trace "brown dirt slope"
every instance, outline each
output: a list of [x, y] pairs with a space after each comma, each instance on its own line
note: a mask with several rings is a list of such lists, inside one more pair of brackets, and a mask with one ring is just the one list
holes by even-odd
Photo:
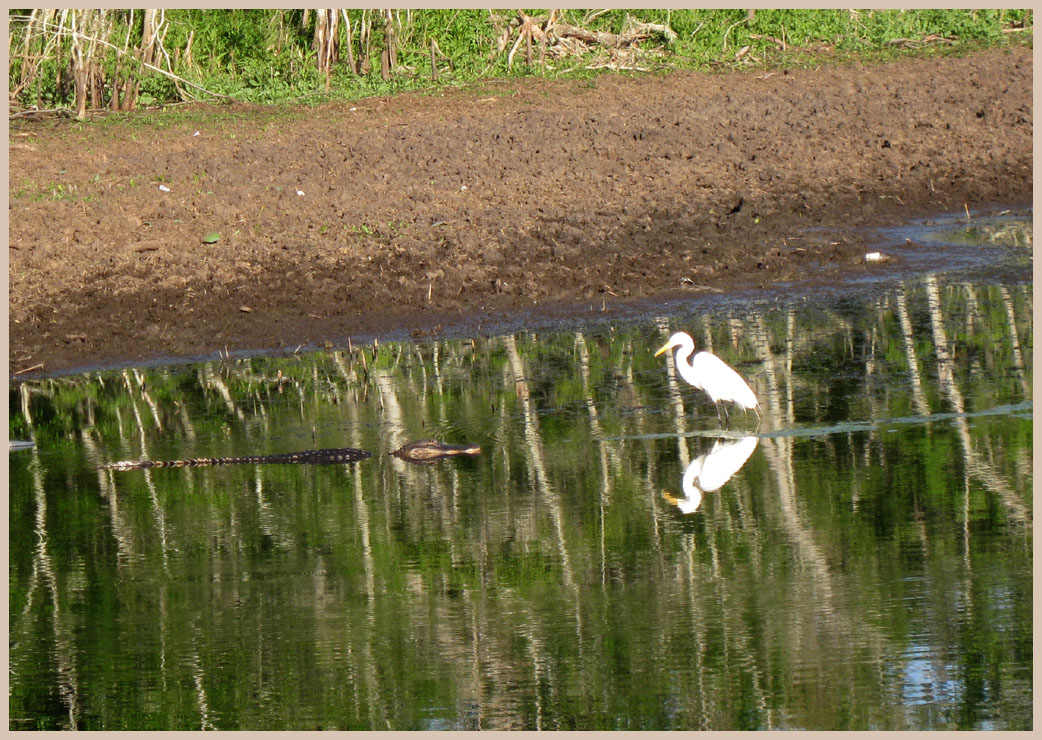
[[[404, 329], [429, 330], [466, 316], [579, 302], [585, 307], [695, 290], [758, 286], [815, 274], [844, 279], [865, 246], [852, 227], [884, 224], [958, 209], [1030, 202], [1032, 182], [1032, 51], [1015, 49], [886, 65], [717, 75], [677, 73], [662, 77], [602, 77], [593, 82], [497, 82], [457, 92], [384, 98], [304, 109], [212, 108], [122, 125], [51, 123], [12, 127], [10, 177], [10, 369], [50, 373], [85, 365], [214, 352], [219, 349], [278, 348]], [[217, 231], [221, 240], [204, 245], [204, 235]]]

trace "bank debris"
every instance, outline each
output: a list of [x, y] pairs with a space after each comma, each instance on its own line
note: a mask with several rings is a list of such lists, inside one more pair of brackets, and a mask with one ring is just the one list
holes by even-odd
[[[509, 47], [507, 59], [508, 68], [512, 68], [515, 56], [522, 50], [527, 66], [535, 65], [537, 52], [539, 65], [546, 66], [546, 58], [553, 60], [593, 55], [586, 68], [591, 69], [605, 68], [623, 70], [649, 71], [639, 63], [646, 57], [664, 55], [664, 50], [657, 48], [642, 48], [640, 43], [655, 38], [668, 47], [677, 40], [677, 35], [668, 25], [642, 22], [627, 14], [621, 33], [596, 31], [564, 22], [558, 10], [551, 10], [547, 15], [531, 16], [520, 10], [506, 23], [494, 16], [493, 21], [499, 31], [493, 56], [499, 56]], [[583, 22], [588, 24], [606, 10], [588, 14]]]

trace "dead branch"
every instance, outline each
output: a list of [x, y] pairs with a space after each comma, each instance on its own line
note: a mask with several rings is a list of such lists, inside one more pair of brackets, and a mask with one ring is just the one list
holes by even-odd
[[947, 38], [934, 34], [930, 34], [920, 39], [900, 38], [891, 39], [887, 43], [890, 45], [900, 46], [906, 48], [918, 48], [928, 44], [937, 43], [948, 44], [950, 45], [956, 43], [956, 39]]
[[758, 40], [765, 40], [774, 44], [784, 52], [787, 48], [785, 42], [772, 36], [756, 34], [750, 34], [748, 38]]
[[595, 32], [567, 24], [559, 23], [551, 31], [559, 38], [576, 38], [588, 44], [599, 44], [607, 47], [618, 48], [631, 44], [635, 39], [631, 38], [627, 39], [616, 34], [605, 32]]
[[[497, 35], [494, 57], [502, 53], [509, 47], [507, 58], [508, 67], [512, 67], [515, 56], [523, 43], [527, 65], [533, 64], [532, 46], [535, 41], [540, 44], [540, 61], [544, 60], [546, 55], [556, 59], [586, 55], [596, 48], [610, 52], [606, 57], [602, 56], [586, 66], [592, 69], [606, 67], [621, 69], [644, 70], [637, 63], [637, 55], [644, 52], [638, 48], [641, 42], [660, 37], [668, 47], [678, 38], [674, 31], [665, 24], [643, 23], [628, 15], [621, 33], [595, 31], [558, 20], [560, 16], [557, 10], [551, 10], [548, 16], [530, 16], [520, 11], [503, 27]], [[584, 22], [589, 22], [606, 11], [588, 14]], [[634, 53], [622, 55], [615, 52], [630, 49]]]
[[593, 32], [586, 29], [562, 23], [555, 24], [550, 31], [556, 38], [576, 38], [588, 44], [594, 44], [610, 48], [621, 48], [630, 46], [647, 39], [657, 34], [663, 36], [668, 44], [676, 40], [677, 34], [664, 25], [635, 22], [627, 23], [627, 28], [620, 34], [605, 32]]
[[660, 35], [664, 38], [667, 45], [672, 45], [678, 38], [677, 34], [670, 28], [664, 24], [644, 23], [638, 21], [628, 14], [624, 26], [624, 33], [633, 33], [653, 35]]
[[[75, 111], [69, 108], [55, 108], [51, 109], [28, 109], [9, 114], [9, 120], [22, 119], [40, 119], [52, 116], [68, 118], [72, 118], [76, 115]], [[89, 110], [90, 113], [99, 112], [95, 110]]]

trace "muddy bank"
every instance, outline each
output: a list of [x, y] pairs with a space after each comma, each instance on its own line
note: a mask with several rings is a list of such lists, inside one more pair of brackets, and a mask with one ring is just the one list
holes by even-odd
[[86, 365], [235, 350], [289, 347], [392, 332], [433, 333], [456, 322], [525, 309], [613, 306], [633, 299], [760, 286], [807, 277], [838, 282], [873, 266], [859, 263], [866, 245], [857, 227], [892, 224], [937, 213], [1030, 202], [1032, 186], [1032, 50], [1014, 49], [880, 66], [714, 76], [690, 73], [638, 78], [603, 77], [593, 82], [496, 82], [462, 91], [375, 99], [310, 109], [198, 108], [189, 116], [118, 125], [31, 124], [10, 128], [10, 372], [51, 373]]

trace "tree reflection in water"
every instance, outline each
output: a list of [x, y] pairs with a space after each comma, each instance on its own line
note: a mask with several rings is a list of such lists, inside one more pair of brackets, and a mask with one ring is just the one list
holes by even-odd
[[[1032, 285], [980, 285], [931, 278], [830, 307], [751, 310], [581, 331], [370, 346], [298, 356], [115, 371], [12, 384], [10, 436], [37, 444], [10, 455], [10, 708], [12, 728], [186, 729], [393, 728], [917, 729], [1031, 726]], [[763, 404], [763, 427], [744, 439], [722, 433], [708, 400], [682, 385], [651, 354], [673, 327], [685, 327], [747, 378]], [[112, 473], [95, 467], [112, 459], [239, 456], [300, 450], [308, 446], [365, 448], [374, 458], [347, 466], [239, 466]], [[387, 455], [406, 441], [428, 437], [480, 444], [482, 455], [418, 468]], [[682, 476], [685, 499], [663, 502]], [[943, 696], [924, 683], [944, 674]]]

